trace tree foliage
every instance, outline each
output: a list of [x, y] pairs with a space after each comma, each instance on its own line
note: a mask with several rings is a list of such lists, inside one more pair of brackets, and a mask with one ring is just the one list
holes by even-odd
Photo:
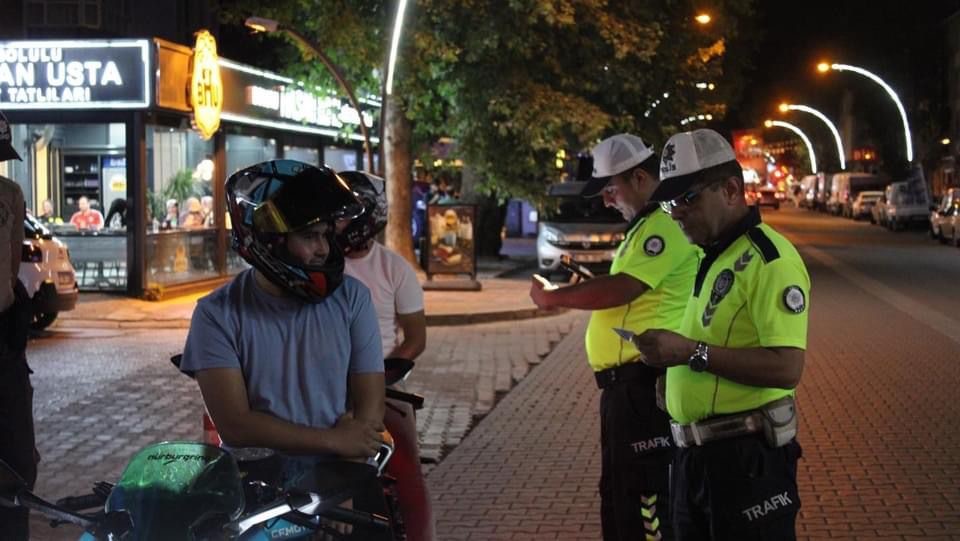
[[[640, 0], [617, 2], [598, 0], [509, 0], [502, 2], [471, 0], [420, 0], [409, 5], [393, 93], [413, 125], [412, 147], [429, 162], [430, 144], [443, 135], [456, 141], [455, 152], [475, 174], [482, 192], [499, 196], [537, 197], [546, 183], [556, 180], [555, 153], [562, 148], [571, 151], [587, 149], [600, 138], [623, 130], [636, 133], [657, 146], [678, 129], [680, 118], [706, 110], [722, 114], [724, 105], [744, 89], [743, 73], [756, 40], [751, 0], [716, 0], [710, 5], [715, 24], [704, 27], [694, 23], [691, 3], [678, 0]], [[225, 15], [235, 22], [252, 13], [282, 20], [323, 45], [357, 87], [377, 95], [391, 28], [394, 4], [363, 0], [276, 0], [264, 8], [258, 0], [223, 0]], [[334, 86], [314, 61], [293, 62], [286, 72]], [[714, 92], [696, 89], [696, 82], [715, 82]]]

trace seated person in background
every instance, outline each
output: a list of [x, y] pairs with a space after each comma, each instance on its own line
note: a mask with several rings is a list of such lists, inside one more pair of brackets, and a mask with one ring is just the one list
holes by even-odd
[[47, 199], [42, 202], [42, 210], [41, 215], [37, 216], [38, 220], [45, 224], [63, 224], [63, 219], [55, 214], [53, 204], [51, 200]]
[[81, 196], [78, 201], [79, 210], [72, 215], [70, 222], [79, 230], [99, 231], [104, 226], [104, 219], [102, 214], [97, 210], [91, 207], [89, 200], [86, 196]]
[[200, 201], [201, 203], [203, 219], [203, 227], [212, 227], [216, 224], [214, 223], [213, 204], [213, 196], [206, 195], [201, 197]]
[[167, 212], [165, 217], [160, 224], [160, 230], [167, 230], [175, 228], [178, 226], [179, 218], [179, 206], [176, 199], [168, 199], [166, 202], [166, 210]]
[[[400, 255], [379, 243], [374, 239], [387, 225], [387, 203], [384, 179], [357, 170], [339, 173], [364, 206], [364, 212], [352, 220], [342, 220], [337, 224], [338, 242], [346, 255], [345, 274], [354, 277], [368, 287], [378, 318], [381, 341], [386, 356], [414, 360], [424, 351], [426, 343], [426, 326], [423, 291], [412, 266]], [[394, 439], [397, 451], [386, 469], [395, 479], [400, 511], [409, 541], [432, 541], [435, 537], [435, 527], [429, 495], [421, 469], [415, 413], [412, 405], [401, 401], [388, 399], [384, 422]]]
[[119, 198], [112, 201], [105, 220], [106, 228], [115, 229], [125, 229], [127, 225], [127, 220], [126, 216], [127, 212], [127, 199]]
[[195, 197], [191, 197], [186, 200], [186, 212], [180, 216], [179, 225], [185, 229], [199, 229], [204, 227], [204, 219], [200, 200]]

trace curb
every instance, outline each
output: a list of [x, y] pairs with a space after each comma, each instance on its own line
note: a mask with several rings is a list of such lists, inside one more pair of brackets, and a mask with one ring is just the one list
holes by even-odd
[[[456, 326], [507, 321], [513, 321], [553, 316], [565, 313], [568, 309], [545, 309], [532, 308], [521, 310], [456, 314], [435, 314], [426, 316], [427, 327]], [[146, 319], [133, 321], [101, 319], [65, 319], [57, 321], [49, 330], [77, 328], [114, 329], [189, 329], [190, 319]]]

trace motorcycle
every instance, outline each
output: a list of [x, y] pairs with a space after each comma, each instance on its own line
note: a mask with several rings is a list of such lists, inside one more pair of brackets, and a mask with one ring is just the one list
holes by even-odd
[[[390, 536], [391, 523], [387, 517], [370, 512], [342, 507], [343, 503], [360, 496], [362, 487], [381, 475], [394, 450], [389, 437], [381, 447], [373, 465], [350, 462], [337, 462], [324, 465], [328, 471], [318, 471], [316, 488], [310, 491], [283, 489], [279, 485], [243, 476], [250, 473], [244, 466], [258, 463], [275, 456], [272, 451], [260, 449], [238, 459], [234, 452], [199, 442], [163, 442], [145, 447], [130, 460], [116, 484], [98, 483], [91, 494], [51, 503], [29, 491], [25, 482], [4, 462], [0, 460], [0, 505], [27, 507], [51, 518], [53, 526], [65, 523], [77, 524], [85, 530], [81, 541], [120, 540], [165, 540], [169, 539], [258, 541], [299, 538], [319, 532], [326, 534], [328, 539], [381, 538]], [[356, 537], [348, 537], [333, 523], [350, 524]], [[80, 512], [99, 507], [96, 512]]]
[[[385, 397], [391, 399], [409, 404], [414, 411], [422, 409], [424, 404], [424, 396], [400, 390], [392, 387], [405, 380], [415, 364], [411, 359], [395, 358], [384, 359], [385, 389]], [[397, 479], [391, 475], [389, 465], [386, 473], [379, 476], [383, 489], [383, 494], [392, 527], [394, 541], [406, 540], [406, 525], [400, 510], [398, 494]], [[209, 413], [204, 409], [202, 416], [203, 442], [215, 446], [221, 446], [223, 442]], [[169, 359], [179, 371], [183, 354], [176, 354]], [[388, 401], [385, 406], [395, 411], [403, 418], [407, 413]], [[405, 450], [402, 445], [394, 449], [399, 457], [404, 457]], [[400, 429], [390, 426], [389, 417], [385, 420], [388, 433]], [[193, 378], [193, 374], [184, 372], [189, 377]], [[413, 523], [413, 527], [424, 527]], [[399, 460], [401, 464], [407, 461]], [[420, 462], [426, 462], [421, 458]]]

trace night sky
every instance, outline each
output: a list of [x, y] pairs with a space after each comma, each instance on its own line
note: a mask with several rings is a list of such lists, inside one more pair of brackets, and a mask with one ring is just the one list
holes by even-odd
[[[756, 7], [763, 32], [752, 71], [748, 77], [750, 84], [740, 104], [731, 104], [723, 128], [730, 129], [759, 126], [765, 118], [780, 118], [774, 107], [783, 100], [816, 107], [835, 120], [839, 117], [843, 89], [853, 92], [855, 117], [859, 120], [855, 143], [876, 145], [882, 150], [896, 144], [886, 136], [895, 137], [899, 121], [894, 105], [878, 86], [854, 74], [817, 74], [815, 67], [818, 61], [829, 59], [835, 62], [856, 65], [877, 73], [897, 91], [905, 105], [912, 124], [918, 121], [928, 124], [942, 121], [943, 126], [931, 127], [931, 132], [947, 128], [948, 115], [936, 112], [946, 101], [945, 19], [960, 9], [960, 0], [867, 1], [863, 0], [808, 0], [800, 3], [775, 0], [757, 0]], [[791, 113], [783, 119], [800, 124], [802, 113]], [[922, 110], [934, 110], [934, 114], [923, 115]], [[811, 116], [809, 122], [819, 122]]]

